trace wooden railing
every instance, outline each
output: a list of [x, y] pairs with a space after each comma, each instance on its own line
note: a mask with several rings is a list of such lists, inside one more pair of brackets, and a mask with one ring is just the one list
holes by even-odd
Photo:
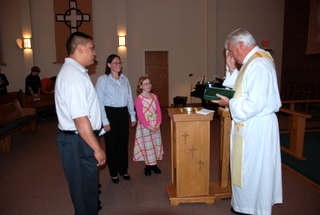
[[[300, 112], [294, 110], [294, 104], [297, 103], [316, 102], [320, 102], [320, 100], [298, 100], [296, 101], [283, 101], [282, 104], [288, 103], [290, 104], [289, 109], [285, 108], [280, 108], [279, 113], [289, 114], [288, 126], [288, 130], [284, 131], [280, 131], [280, 133], [290, 133], [290, 139], [289, 148], [281, 146], [282, 150], [302, 160], [307, 159], [303, 156], [304, 136], [306, 129], [306, 119], [312, 118], [312, 115]], [[219, 107], [219, 115], [225, 120], [228, 116], [230, 119], [230, 113], [227, 111], [222, 111]], [[222, 130], [221, 136], [224, 137], [223, 140], [229, 142], [227, 134]], [[314, 128], [316, 129], [309, 129], [306, 131], [320, 131], [320, 129]], [[220, 123], [225, 125], [225, 122]], [[228, 133], [230, 131], [224, 130]], [[223, 182], [224, 180], [220, 180]]]
[[317, 128], [313, 129], [307, 129], [306, 131], [306, 119], [309, 119], [313, 117], [309, 114], [300, 112], [295, 110], [295, 105], [297, 104], [301, 104], [305, 103], [306, 105], [312, 103], [320, 103], [320, 100], [294, 100], [290, 101], [282, 101], [282, 104], [289, 104], [289, 109], [284, 108], [280, 108], [280, 113], [284, 113], [289, 115], [288, 127], [288, 131], [282, 131], [279, 133], [290, 133], [290, 143], [289, 148], [286, 148], [282, 146], [281, 147], [282, 150], [298, 158], [299, 159], [307, 159], [303, 156], [304, 136], [305, 132], [318, 131], [320, 131], [320, 129]]
[[305, 110], [308, 111], [308, 108], [309, 104], [313, 103], [317, 103], [316, 104], [317, 107], [319, 102], [320, 104], [320, 100], [289, 100], [287, 101], [282, 101], [282, 104], [289, 104], [289, 109], [292, 110], [296, 110], [296, 104], [300, 104], [298, 105], [301, 106], [301, 104], [305, 104], [306, 106]]
[[283, 108], [280, 108], [280, 113], [290, 114], [289, 115], [289, 122], [288, 131], [280, 131], [280, 133], [290, 133], [290, 143], [289, 148], [288, 148], [281, 146], [281, 149], [286, 152], [302, 160], [306, 159], [306, 158], [302, 156], [303, 152], [304, 139], [306, 120], [307, 119], [312, 117], [311, 115]]

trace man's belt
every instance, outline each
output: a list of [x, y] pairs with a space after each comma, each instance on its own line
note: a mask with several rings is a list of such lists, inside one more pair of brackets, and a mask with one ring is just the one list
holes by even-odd
[[[59, 131], [65, 134], [79, 135], [78, 134], [80, 133], [76, 130], [60, 130], [59, 128]], [[93, 130], [94, 134], [99, 135], [99, 130]]]

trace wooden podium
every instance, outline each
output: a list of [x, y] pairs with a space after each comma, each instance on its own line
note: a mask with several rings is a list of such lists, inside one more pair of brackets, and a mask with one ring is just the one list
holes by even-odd
[[220, 116], [220, 181], [214, 182], [210, 182], [210, 188], [213, 192], [216, 199], [217, 200], [228, 198], [231, 198], [232, 191], [229, 177], [230, 167], [230, 139], [231, 119], [229, 110], [225, 109], [226, 108], [219, 107], [218, 109], [218, 113]]
[[206, 115], [194, 113], [198, 110], [203, 109], [200, 107], [198, 108], [189, 108], [190, 112], [185, 108], [168, 108], [168, 115], [170, 116], [171, 134], [171, 154], [172, 184], [166, 185], [167, 191], [171, 205], [177, 205], [180, 203], [194, 203], [203, 202], [209, 204], [213, 204], [215, 199], [212, 189], [210, 189], [209, 184], [210, 151], [210, 121], [213, 120], [213, 112]]

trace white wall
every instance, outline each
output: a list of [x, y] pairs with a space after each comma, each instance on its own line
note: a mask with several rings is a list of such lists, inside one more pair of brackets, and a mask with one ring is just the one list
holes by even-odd
[[189, 74], [193, 73], [195, 78], [200, 78], [207, 73], [206, 58], [207, 40], [206, 1], [182, 0], [171, 1], [173, 0], [152, 1], [141, 0], [137, 1], [127, 1], [127, 5], [128, 53], [128, 62], [129, 78], [136, 83], [138, 77], [144, 75], [144, 51], [169, 51], [169, 102], [172, 103], [172, 97], [179, 95], [185, 95], [189, 96], [190, 92], [190, 83]]
[[[224, 40], [229, 33], [239, 27], [247, 28], [255, 37], [259, 45], [262, 40], [269, 40], [270, 45], [262, 48], [273, 49], [279, 80], [281, 72], [283, 19], [284, 11], [284, 0], [245, 0], [239, 1], [229, 0], [105, 0], [92, 0], [93, 37], [96, 47], [98, 64], [96, 68], [96, 73], [91, 76], [93, 83], [105, 71], [105, 61], [108, 55], [114, 53], [119, 54], [124, 62], [124, 74], [128, 76], [132, 86], [134, 87], [138, 78], [144, 74], [144, 51], [164, 50], [169, 52], [169, 103], [172, 103], [172, 98], [177, 95], [187, 95], [190, 99], [190, 81], [189, 74], [193, 72], [193, 85], [205, 75], [210, 82], [217, 75], [223, 78], [225, 65], [223, 56]], [[31, 72], [27, 69], [31, 59], [25, 57], [24, 51], [18, 49], [15, 43], [16, 38], [21, 38], [24, 30], [22, 24], [25, 17], [21, 17], [20, 5], [30, 3], [33, 46], [33, 64], [39, 66], [42, 70], [40, 78], [49, 77], [57, 74], [62, 64], [55, 64], [54, 23], [53, 0], [12, 0], [8, 1], [0, 0], [0, 45], [3, 61], [7, 65], [0, 65], [10, 82], [8, 91], [16, 91], [24, 88], [25, 76]], [[117, 36], [120, 31], [127, 33], [127, 49], [119, 49], [117, 45]], [[193, 99], [193, 102], [200, 102], [200, 99]]]
[[[278, 75], [278, 83], [280, 83], [281, 73], [283, 34], [284, 10], [284, 0], [247, 0], [243, 1], [227, 0], [219, 0], [217, 6], [218, 10], [217, 29], [217, 41], [219, 45], [217, 47], [217, 58], [223, 51], [225, 40], [229, 33], [238, 28], [243, 28], [249, 31], [255, 38], [258, 45], [264, 49], [272, 49]], [[218, 61], [217, 70], [220, 70], [225, 67], [224, 61]], [[269, 46], [261, 46], [261, 40], [269, 40]]]

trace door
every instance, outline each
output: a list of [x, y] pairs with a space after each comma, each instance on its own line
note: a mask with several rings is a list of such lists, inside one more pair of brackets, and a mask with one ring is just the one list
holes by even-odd
[[161, 106], [166, 106], [166, 108], [169, 104], [168, 98], [169, 96], [168, 73], [168, 51], [145, 51], [145, 75], [149, 77], [151, 81], [152, 85], [153, 92], [157, 95]]

